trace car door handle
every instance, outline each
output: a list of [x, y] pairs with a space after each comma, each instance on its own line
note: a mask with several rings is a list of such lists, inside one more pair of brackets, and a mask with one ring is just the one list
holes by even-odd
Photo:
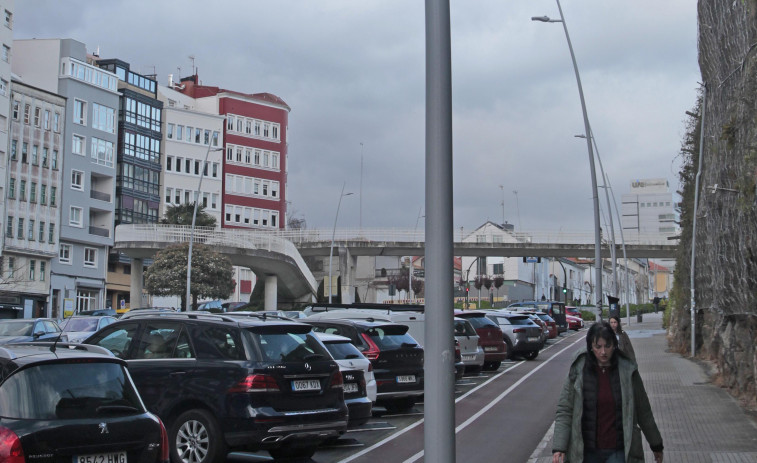
[[177, 376], [186, 374], [186, 371], [175, 371], [170, 373], [169, 376]]

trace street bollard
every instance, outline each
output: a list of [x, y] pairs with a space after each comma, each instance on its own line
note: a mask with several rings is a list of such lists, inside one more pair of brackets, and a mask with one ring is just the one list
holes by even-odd
[[642, 312], [640, 308], [638, 311], [637, 309], [637, 323], [641, 323], [642, 321]]

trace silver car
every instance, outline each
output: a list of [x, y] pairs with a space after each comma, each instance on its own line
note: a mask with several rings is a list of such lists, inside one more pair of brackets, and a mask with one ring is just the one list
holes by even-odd
[[536, 358], [542, 346], [542, 328], [532, 321], [528, 315], [522, 314], [517, 314], [503, 311], [491, 310], [486, 312], [488, 318], [495, 322], [502, 329], [505, 343], [507, 344], [509, 358], [516, 357], [522, 357], [527, 360], [531, 360]]
[[467, 320], [455, 317], [454, 320], [454, 335], [458, 342], [466, 373], [478, 374], [482, 370], [484, 362], [485, 354], [483, 350], [479, 345], [479, 337], [471, 323]]

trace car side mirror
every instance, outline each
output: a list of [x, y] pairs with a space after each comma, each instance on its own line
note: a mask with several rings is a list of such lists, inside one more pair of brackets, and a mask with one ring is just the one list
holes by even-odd
[[32, 334], [35, 339], [40, 337], [46, 334], [44, 331], [39, 331]]

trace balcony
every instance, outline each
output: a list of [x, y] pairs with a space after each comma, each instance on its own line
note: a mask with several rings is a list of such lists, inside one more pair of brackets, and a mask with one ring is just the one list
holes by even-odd
[[110, 202], [111, 200], [111, 195], [109, 194], [94, 190], [90, 190], [90, 198], [106, 202]]
[[107, 228], [93, 226], [89, 226], [89, 234], [94, 235], [105, 237], [110, 237], [110, 230]]

